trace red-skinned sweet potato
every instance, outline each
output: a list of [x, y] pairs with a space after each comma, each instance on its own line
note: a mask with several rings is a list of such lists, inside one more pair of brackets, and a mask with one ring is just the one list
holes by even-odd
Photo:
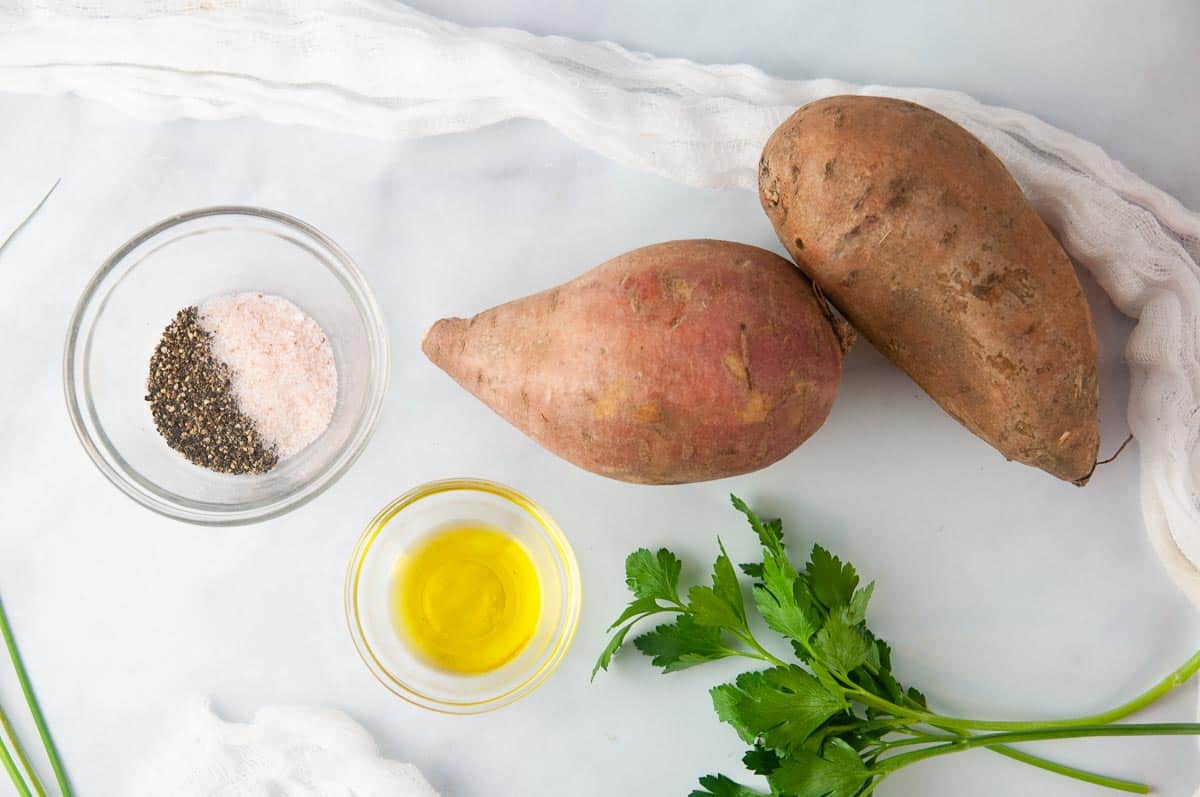
[[470, 319], [452, 318], [435, 322], [422, 343], [427, 357], [508, 421], [553, 452], [589, 471], [633, 483], [683, 483], [730, 476], [766, 467], [795, 449], [824, 422], [836, 394], [842, 354], [839, 339], [809, 281], [784, 259], [768, 251], [742, 244], [710, 240], [660, 243], [616, 257], [565, 285], [490, 309]]

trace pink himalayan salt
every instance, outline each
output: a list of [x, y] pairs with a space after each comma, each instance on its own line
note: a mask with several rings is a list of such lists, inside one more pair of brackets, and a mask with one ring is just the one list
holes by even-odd
[[224, 295], [212, 298], [199, 307], [199, 325], [211, 335], [212, 353], [230, 368], [232, 388], [240, 410], [253, 421], [264, 442], [274, 448], [280, 459], [293, 455], [314, 441], [330, 424], [337, 398], [337, 371], [331, 346], [322, 328], [309, 316], [289, 300], [275, 295], [249, 292]]

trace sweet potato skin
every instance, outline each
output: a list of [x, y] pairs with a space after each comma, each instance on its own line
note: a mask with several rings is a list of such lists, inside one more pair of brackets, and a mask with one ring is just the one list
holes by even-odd
[[693, 482], [741, 474], [767, 466], [794, 450], [824, 422], [834, 399], [841, 368], [841, 349], [827, 315], [808, 280], [781, 256], [749, 245], [713, 240], [687, 240], [652, 245], [614, 258], [562, 286], [487, 310], [471, 319], [451, 318], [435, 322], [422, 343], [427, 356], [466, 389], [547, 449], [589, 471], [624, 481], [656, 484]]
[[1005, 455], [1077, 484], [1085, 483], [1094, 466], [1099, 439], [1096, 338], [1087, 302], [1069, 259], [999, 159], [964, 128], [925, 107], [896, 99], [839, 95], [801, 107], [769, 138], [760, 163], [760, 200], [779, 237], [797, 264], [862, 334], [903, 369], [950, 414]]

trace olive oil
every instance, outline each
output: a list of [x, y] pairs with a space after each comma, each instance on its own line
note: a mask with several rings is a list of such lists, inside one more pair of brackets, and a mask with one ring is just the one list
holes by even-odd
[[541, 612], [541, 585], [537, 571], [525, 547], [513, 537], [497, 529], [481, 525], [460, 525], [438, 532], [401, 556], [397, 563], [392, 585], [393, 619], [399, 633], [425, 661], [442, 670], [460, 674], [480, 674], [495, 670], [517, 657], [535, 635]]

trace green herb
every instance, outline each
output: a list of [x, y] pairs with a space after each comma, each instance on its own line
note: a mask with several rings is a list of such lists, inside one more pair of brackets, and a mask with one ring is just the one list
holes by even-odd
[[[46, 797], [44, 790], [12, 725], [4, 711], [0, 707], [0, 728], [3, 732], [3, 738], [0, 738], [0, 758], [14, 783], [22, 794], [28, 792], [24, 781], [16, 770], [14, 759], [19, 762], [31, 787], [38, 797]], [[11, 755], [8, 748], [12, 749]]]
[[[16, 677], [54, 773], [61, 793], [65, 797], [72, 797], [72, 792], [58, 752], [42, 713], [19, 651], [2, 601], [0, 601], [0, 631]], [[0, 760], [21, 797], [31, 797], [30, 788], [40, 797], [44, 797], [46, 793], [28, 760], [4, 712], [0, 708], [0, 723], [9, 744], [13, 746], [16, 758], [25, 770], [30, 784], [26, 784], [5, 744], [0, 740]]]
[[[21, 797], [32, 797], [29, 787], [14, 761], [14, 753], [10, 753], [8, 746], [12, 745], [15, 749], [15, 755], [25, 765], [27, 760], [12, 730], [6, 716], [3, 719], [5, 738], [0, 740], [0, 761], [8, 773], [13, 783]], [[36, 774], [31, 777], [39, 789], [39, 795], [45, 796], [40, 790], [40, 785], [36, 779]], [[25, 771], [31, 772], [30, 768]]]
[[745, 515], [762, 546], [762, 562], [739, 565], [742, 572], [756, 580], [750, 591], [755, 608], [767, 627], [785, 640], [793, 653], [790, 661], [774, 655], [752, 633], [737, 573], [722, 544], [713, 569], [712, 586], [693, 586], [682, 599], [679, 593], [680, 560], [668, 550], [633, 552], [626, 561], [626, 581], [635, 598], [610, 628], [614, 633], [592, 672], [607, 668], [635, 624], [647, 618], [673, 614], [671, 621], [635, 638], [632, 643], [666, 673], [729, 657], [741, 657], [769, 665], [710, 690], [715, 711], [751, 748], [743, 760], [747, 769], [767, 779], [769, 793], [748, 787], [723, 775], [705, 775], [691, 797], [867, 797], [894, 771], [927, 759], [979, 747], [1060, 775], [1127, 792], [1148, 794], [1150, 787], [1059, 764], [1010, 747], [1020, 743], [1080, 737], [1163, 735], [1200, 735], [1200, 723], [1116, 724], [1190, 679], [1200, 668], [1200, 652], [1155, 686], [1130, 702], [1098, 715], [1058, 721], [1017, 722], [977, 720], [940, 715], [929, 708], [921, 691], [902, 685], [892, 671], [890, 647], [867, 628], [866, 615], [875, 584], [862, 585], [855, 568], [816, 544], [803, 568], [797, 568], [786, 553], [780, 520], [762, 521], [743, 501], [733, 496], [733, 506]]

